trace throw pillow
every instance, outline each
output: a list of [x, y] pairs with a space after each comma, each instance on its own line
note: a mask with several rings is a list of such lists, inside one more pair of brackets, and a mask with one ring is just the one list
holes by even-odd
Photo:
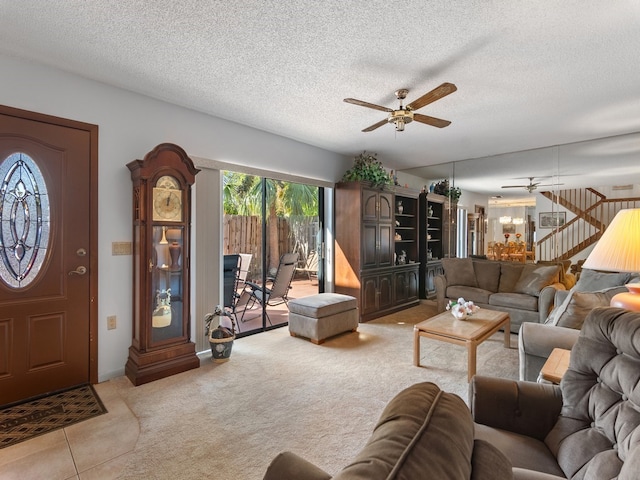
[[588, 292], [592, 292], [623, 285], [628, 282], [631, 275], [630, 273], [612, 273], [600, 272], [588, 269], [583, 269], [577, 282], [573, 288], [577, 291]]
[[501, 262], [493, 261], [474, 261], [473, 264], [478, 288], [494, 293], [498, 291], [501, 268]]
[[477, 283], [473, 266], [473, 261], [469, 258], [442, 258], [442, 265], [448, 286], [455, 285], [477, 287]]
[[503, 293], [514, 293], [514, 288], [520, 277], [524, 268], [523, 264], [516, 262], [500, 262], [501, 266], [500, 278], [498, 292]]
[[589, 292], [571, 291], [561, 305], [553, 309], [545, 323], [568, 328], [581, 329], [586, 316], [596, 307], [604, 307], [609, 306], [612, 297], [619, 293], [628, 291], [625, 287], [618, 286], [594, 292]]
[[560, 267], [557, 265], [545, 266], [527, 265], [523, 270], [519, 279], [514, 287], [514, 292], [526, 294], [534, 296], [539, 296], [542, 288], [553, 283], [558, 279]]

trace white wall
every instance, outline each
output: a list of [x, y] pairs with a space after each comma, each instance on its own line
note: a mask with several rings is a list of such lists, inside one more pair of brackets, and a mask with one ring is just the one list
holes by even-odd
[[[166, 142], [178, 144], [191, 156], [222, 161], [331, 182], [337, 181], [351, 164], [352, 159], [288, 139], [182, 108], [53, 69], [0, 54], [0, 104], [97, 125], [99, 129], [99, 338], [99, 381], [123, 374], [131, 339], [131, 256], [111, 256], [111, 242], [132, 240], [130, 171], [124, 166], [131, 160], [140, 159], [156, 145]], [[107, 315], [117, 315], [118, 329], [106, 330]]]

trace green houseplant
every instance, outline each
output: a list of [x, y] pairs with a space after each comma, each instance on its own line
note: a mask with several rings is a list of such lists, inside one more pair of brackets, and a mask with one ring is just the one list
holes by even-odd
[[460, 187], [451, 187], [447, 178], [436, 183], [433, 190], [434, 193], [448, 197], [453, 203], [457, 203], [462, 193]]
[[365, 151], [355, 157], [353, 167], [345, 172], [341, 181], [366, 181], [371, 182], [374, 187], [383, 187], [392, 183], [391, 176], [384, 168], [381, 162], [377, 159], [376, 154], [370, 154]]

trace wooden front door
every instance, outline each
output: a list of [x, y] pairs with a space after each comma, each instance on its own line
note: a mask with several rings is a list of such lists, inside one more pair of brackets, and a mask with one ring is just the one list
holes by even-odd
[[0, 406], [9, 403], [97, 380], [97, 348], [96, 327], [97, 299], [96, 222], [95, 217], [97, 193], [97, 126], [84, 124], [0, 106]]

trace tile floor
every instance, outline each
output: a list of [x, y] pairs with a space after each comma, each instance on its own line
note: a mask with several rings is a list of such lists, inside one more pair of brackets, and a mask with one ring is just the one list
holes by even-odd
[[139, 424], [137, 419], [119, 395], [114, 385], [108, 382], [93, 386], [107, 409], [108, 413], [0, 450], [0, 479], [5, 480], [46, 479], [51, 480], [103, 480], [116, 479], [127, 464], [128, 457], [135, 447], [139, 434]]

